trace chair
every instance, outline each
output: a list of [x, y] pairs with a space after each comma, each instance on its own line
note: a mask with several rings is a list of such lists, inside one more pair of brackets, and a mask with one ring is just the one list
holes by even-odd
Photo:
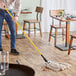
[[[36, 35], [36, 31], [37, 27], [36, 29], [36, 23], [40, 24], [39, 25], [39, 28], [41, 37], [42, 37], [41, 26], [40, 21], [41, 23], [41, 15], [43, 11], [43, 8], [41, 7], [36, 7], [36, 13], [37, 11], [36, 19], [32, 20], [34, 19], [30, 20], [24, 20], [23, 30], [27, 30], [25, 28], [25, 24], [28, 23], [29, 24], [28, 35], [30, 38], [30, 28], [31, 30], [30, 24], [32, 24], [33, 22], [34, 26], [34, 35]], [[39, 16], [40, 14], [40, 18], [39, 20]], [[24, 31], [23, 34], [24, 36]]]
[[76, 39], [76, 35], [71, 35], [71, 38], [68, 51], [68, 54], [69, 56], [71, 51], [73, 39]]
[[6, 20], [5, 22], [4, 20], [3, 25], [4, 25], [5, 37], [9, 39], [9, 32], [7, 24]]
[[[62, 37], [63, 35], [62, 39], [64, 40], [64, 30], [65, 26], [61, 24], [61, 23], [60, 21], [58, 25], [54, 25], [54, 19], [52, 17], [52, 24], [50, 30], [49, 39], [49, 43], [51, 40], [51, 36], [54, 37], [55, 41], [54, 40], [54, 44], [56, 47], [57, 35], [57, 31], [58, 29], [62, 29]], [[65, 10], [50, 10], [50, 16], [60, 16], [60, 12]], [[55, 29], [55, 34], [52, 34], [52, 30]]]

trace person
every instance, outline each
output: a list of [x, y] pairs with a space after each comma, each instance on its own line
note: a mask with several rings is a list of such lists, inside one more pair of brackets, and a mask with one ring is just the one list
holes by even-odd
[[[18, 19], [21, 8], [21, 1], [19, 0], [0, 0], [0, 51], [3, 51], [1, 43], [2, 43], [1, 40], [1, 35], [3, 23], [4, 19], [5, 19], [7, 23], [11, 34], [10, 39], [11, 37], [11, 49], [10, 53], [15, 55], [19, 55], [19, 53], [16, 49], [15, 47], [16, 39], [15, 25], [15, 23]], [[12, 15], [13, 17], [13, 19], [12, 19], [5, 9], [3, 8], [6, 7]], [[15, 15], [14, 17], [13, 10], [15, 11]]]

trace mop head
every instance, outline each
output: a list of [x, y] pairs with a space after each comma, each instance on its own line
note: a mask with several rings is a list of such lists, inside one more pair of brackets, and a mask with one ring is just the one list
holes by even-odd
[[71, 65], [67, 63], [61, 63], [50, 61], [45, 63], [47, 68], [48, 68], [54, 71], [62, 71], [71, 67]]

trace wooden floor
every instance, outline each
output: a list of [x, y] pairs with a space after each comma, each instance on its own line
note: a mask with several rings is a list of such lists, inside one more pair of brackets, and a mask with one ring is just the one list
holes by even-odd
[[[17, 39], [16, 42], [16, 48], [20, 53], [20, 55], [18, 56], [10, 55], [10, 63], [14, 63], [17, 64], [16, 61], [17, 60], [19, 60], [20, 63], [31, 67], [35, 70], [35, 76], [76, 76], [76, 50], [74, 50], [72, 51], [70, 56], [67, 55], [67, 51], [61, 51], [58, 49], [54, 47], [54, 39], [52, 38], [51, 44], [49, 44], [48, 39], [49, 34], [47, 33], [43, 33], [43, 37], [41, 39], [41, 37], [37, 35], [37, 37], [34, 37], [32, 34], [31, 37], [32, 41], [33, 41], [43, 54], [48, 60], [52, 60], [58, 62], [66, 62], [72, 65], [73, 66], [69, 69], [63, 71], [57, 72], [53, 72], [55, 71], [49, 70], [43, 71], [43, 67], [45, 66], [45, 62], [44, 61], [34, 47], [30, 43], [27, 38], [23, 39]], [[4, 37], [2, 37], [2, 45], [4, 50], [10, 51], [10, 40], [9, 40]], [[62, 44], [63, 43], [61, 38], [57, 40], [57, 42]]]

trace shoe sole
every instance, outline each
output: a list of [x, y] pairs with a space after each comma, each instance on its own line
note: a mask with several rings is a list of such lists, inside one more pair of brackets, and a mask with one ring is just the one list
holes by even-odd
[[11, 55], [18, 55], [20, 54], [12, 53], [10, 52]]

